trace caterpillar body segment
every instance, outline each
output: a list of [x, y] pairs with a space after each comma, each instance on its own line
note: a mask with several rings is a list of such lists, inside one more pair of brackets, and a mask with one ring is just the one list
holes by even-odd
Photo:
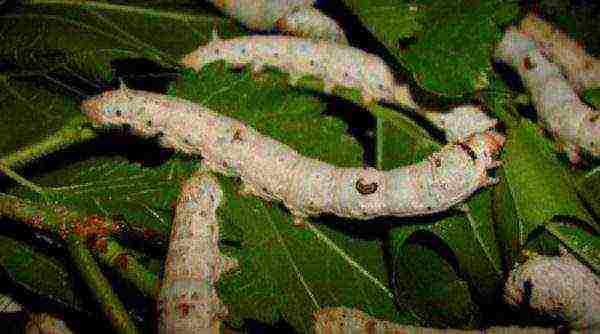
[[445, 131], [446, 138], [448, 142], [464, 142], [472, 135], [476, 133], [483, 133], [493, 128], [497, 125], [498, 121], [488, 116], [484, 111], [477, 107], [470, 105], [465, 105], [454, 108], [447, 112], [439, 112], [417, 111], [436, 126]]
[[225, 13], [241, 22], [247, 27], [254, 30], [270, 30], [274, 28], [277, 20], [291, 12], [297, 9], [312, 7], [316, 0], [210, 0], [214, 5]]
[[361, 93], [364, 103], [368, 104], [374, 101], [383, 101], [413, 109], [417, 107], [406, 85], [397, 85], [391, 69], [378, 57], [356, 48], [326, 41], [314, 41], [303, 37], [273, 36], [248, 36], [224, 40], [218, 37], [184, 57], [181, 63], [198, 71], [205, 65], [220, 60], [224, 60], [237, 66], [250, 65], [254, 71], [260, 71], [266, 66], [275, 67], [290, 74], [290, 81], [293, 85], [299, 78], [309, 75], [316, 77], [324, 81], [326, 93], [330, 93], [335, 86], [358, 89]]
[[516, 69], [530, 92], [541, 123], [559, 143], [559, 147], [566, 151], [572, 164], [580, 161], [580, 151], [584, 150], [596, 157], [600, 156], [600, 113], [581, 102], [575, 91], [561, 73], [560, 68], [548, 60], [537, 48], [534, 41], [514, 28], [510, 28], [499, 45], [496, 52], [497, 57]]
[[100, 124], [129, 124], [133, 131], [141, 135], [151, 135], [162, 134], [162, 143], [188, 153], [201, 155], [209, 168], [239, 177], [243, 182], [245, 191], [269, 200], [280, 200], [298, 219], [323, 214], [334, 214], [341, 217], [360, 219], [368, 219], [380, 216], [407, 216], [424, 215], [442, 211], [464, 200], [480, 188], [498, 182], [487, 175], [487, 171], [500, 165], [492, 157], [503, 145], [504, 137], [492, 131], [474, 135], [464, 143], [447, 146], [420, 163], [387, 171], [380, 171], [370, 168], [340, 168], [315, 159], [304, 157], [288, 146], [261, 134], [237, 120], [222, 116], [200, 105], [181, 99], [148, 92], [131, 90], [124, 87], [118, 90], [108, 92], [84, 102], [83, 109]]
[[524, 34], [535, 41], [543, 54], [560, 67], [562, 72], [571, 84], [576, 92], [580, 93], [587, 88], [600, 87], [600, 60], [588, 55], [583, 47], [576, 41], [568, 37], [568, 35], [556, 28], [544, 20], [533, 14], [530, 14], [520, 22], [519, 29]]
[[275, 25], [279, 31], [299, 37], [330, 41], [335, 43], [348, 45], [348, 41], [344, 32], [336, 21], [324, 14], [319, 10], [313, 7], [308, 7], [295, 10], [282, 17], [275, 22]]

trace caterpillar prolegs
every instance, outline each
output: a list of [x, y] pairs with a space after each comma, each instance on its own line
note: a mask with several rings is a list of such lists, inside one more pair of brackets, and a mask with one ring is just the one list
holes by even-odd
[[484, 112], [472, 106], [463, 106], [445, 113], [435, 113], [419, 108], [413, 99], [408, 86], [397, 84], [390, 68], [378, 57], [356, 48], [323, 41], [314, 41], [302, 38], [282, 36], [251, 36], [222, 40], [214, 32], [212, 41], [184, 57], [181, 63], [198, 71], [205, 65], [222, 59], [239, 67], [250, 63], [254, 71], [260, 71], [266, 66], [272, 66], [290, 73], [290, 81], [293, 85], [302, 76], [311, 75], [323, 80], [325, 84], [324, 91], [330, 94], [335, 86], [360, 89], [364, 105], [376, 101], [383, 101], [414, 110], [448, 133], [446, 134], [450, 142], [466, 140], [471, 134], [484, 132], [495, 125], [496, 121], [487, 116]]
[[534, 41], [514, 28], [509, 28], [506, 32], [496, 51], [496, 57], [502, 60], [515, 68], [524, 81], [525, 85], [530, 91], [542, 125], [549, 131], [559, 144], [568, 154], [571, 162], [576, 163], [580, 161], [580, 150], [582, 149], [597, 157], [600, 156], [600, 113], [581, 102], [577, 94], [561, 73], [559, 67], [551, 62], [538, 50]]
[[122, 87], [118, 90], [106, 92], [83, 103], [82, 108], [96, 123], [117, 125], [129, 124], [135, 133], [147, 136], [162, 134], [161, 143], [189, 153], [202, 155], [207, 166], [213, 170], [240, 178], [247, 192], [269, 200], [280, 200], [300, 222], [304, 217], [330, 213], [342, 217], [366, 219], [382, 216], [407, 216], [424, 215], [442, 211], [464, 200], [480, 188], [494, 184], [498, 181], [488, 176], [487, 171], [501, 164], [492, 157], [503, 145], [504, 137], [492, 131], [474, 135], [464, 143], [446, 146], [423, 162], [387, 171], [381, 171], [371, 168], [341, 168], [301, 155], [288, 146], [261, 134], [237, 120], [222, 116], [200, 105], [181, 99], [148, 92], [132, 90]]

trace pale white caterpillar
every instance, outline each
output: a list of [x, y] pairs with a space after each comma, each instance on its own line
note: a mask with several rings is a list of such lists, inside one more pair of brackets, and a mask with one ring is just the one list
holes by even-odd
[[345, 34], [339, 25], [333, 20], [314, 7], [315, 0], [210, 0], [215, 6], [230, 16], [234, 18], [252, 30], [259, 30], [268, 31], [276, 28], [282, 31], [296, 36], [307, 37], [315, 39], [324, 39], [338, 43], [348, 44]]
[[496, 126], [498, 121], [490, 117], [482, 110], [475, 106], [469, 105], [465, 105], [454, 108], [447, 112], [429, 112], [421, 110], [416, 110], [428, 120], [436, 126], [444, 131], [448, 142], [464, 142], [472, 135], [478, 133], [482, 133]]
[[503, 145], [504, 137], [492, 131], [474, 135], [465, 143], [447, 146], [424, 161], [416, 164], [387, 171], [381, 171], [371, 168], [347, 168], [337, 167], [318, 160], [304, 157], [286, 145], [261, 134], [237, 120], [222, 116], [202, 106], [182, 99], [122, 87], [118, 90], [107, 92], [84, 102], [82, 108], [94, 120], [102, 124], [129, 124], [136, 133], [148, 136], [162, 134], [161, 140], [163, 144], [193, 154], [201, 154], [206, 165], [212, 170], [239, 177], [242, 181], [245, 191], [268, 200], [279, 200], [289, 209], [299, 223], [306, 217], [329, 213], [342, 217], [365, 219], [381, 216], [406, 216], [425, 215], [445, 210], [467, 198], [481, 187], [495, 184], [497, 180], [488, 176], [487, 170], [501, 165], [491, 157]]
[[62, 319], [57, 318], [49, 314], [45, 313], [29, 313], [29, 320], [25, 327], [24, 332], [26, 334], [73, 334], [73, 333]]
[[515, 333], [518, 334], [553, 334], [557, 331], [551, 328], [540, 328], [530, 327], [526, 328], [514, 327], [493, 327], [482, 330], [470, 330], [444, 329], [417, 327], [398, 324], [376, 318], [369, 315], [357, 309], [353, 309], [344, 307], [333, 307], [323, 309], [313, 314], [313, 330], [315, 334], [347, 334], [362, 333], [385, 334], [414, 333], [445, 334], [484, 334], [482, 333], [495, 334]]
[[504, 288], [504, 302], [517, 309], [523, 307], [529, 308], [542, 315], [548, 316], [556, 320], [567, 322], [572, 329], [576, 329], [591, 333], [600, 331], [600, 278], [563, 248], [561, 248], [561, 257], [535, 255], [522, 264], [515, 267], [509, 277]]
[[559, 142], [559, 146], [567, 152], [571, 162], [576, 163], [580, 161], [580, 150], [582, 149], [597, 157], [600, 156], [600, 113], [584, 104], [560, 72], [559, 67], [547, 60], [537, 48], [533, 40], [522, 33], [513, 28], [509, 28], [497, 48], [496, 56], [516, 69], [530, 92], [541, 123], [552, 135]]
[[227, 310], [218, 297], [215, 283], [223, 273], [236, 267], [236, 260], [221, 254], [218, 247], [219, 227], [216, 212], [224, 196], [217, 180], [207, 173], [196, 173], [182, 185], [181, 193], [177, 203], [165, 267], [165, 276], [159, 298], [159, 333], [180, 334], [211, 333], [220, 333], [221, 319], [227, 314]]
[[449, 142], [464, 141], [472, 134], [482, 133], [495, 126], [497, 121], [492, 119], [479, 109], [472, 106], [462, 106], [445, 113], [438, 113], [419, 108], [412, 97], [408, 86], [396, 84], [392, 71], [380, 58], [356, 48], [323, 41], [314, 41], [302, 38], [281, 36], [252, 36], [223, 40], [214, 33], [213, 40], [185, 57], [181, 63], [198, 71], [205, 65], [218, 60], [224, 60], [240, 67], [250, 63], [254, 71], [260, 71], [267, 65], [276, 67], [290, 73], [290, 81], [293, 85], [301, 76], [310, 75], [323, 79], [325, 86], [324, 91], [330, 94], [335, 86], [360, 89], [362, 95], [363, 103], [368, 104], [375, 100], [379, 100], [413, 109], [446, 132]]
[[413, 109], [418, 107], [413, 100], [407, 85], [397, 85], [391, 70], [379, 57], [356, 48], [326, 41], [315, 41], [304, 38], [272, 35], [268, 36], [248, 36], [222, 40], [213, 32], [213, 39], [206, 45], [202, 46], [184, 57], [181, 63], [198, 71], [204, 66], [219, 60], [224, 60], [239, 67], [250, 64], [254, 72], [260, 72], [266, 66], [273, 66], [290, 74], [290, 83], [294, 85], [301, 77], [310, 75], [323, 80], [325, 93], [331, 93], [335, 86], [359, 89], [363, 103], [368, 104], [374, 101], [383, 101], [396, 104]]
[[536, 42], [545, 56], [561, 67], [563, 73], [567, 78], [575, 90], [579, 93], [587, 88], [600, 87], [600, 60], [588, 55], [580, 44], [568, 37], [568, 35], [552, 26], [551, 24], [533, 14], [529, 14], [526, 18], [522, 20], [519, 26], [520, 31], [524, 33]]
[[347, 45], [348, 41], [344, 32], [336, 21], [324, 14], [319, 10], [313, 7], [308, 7], [295, 10], [277, 20], [275, 24], [278, 30], [291, 35], [320, 40], [324, 40]]

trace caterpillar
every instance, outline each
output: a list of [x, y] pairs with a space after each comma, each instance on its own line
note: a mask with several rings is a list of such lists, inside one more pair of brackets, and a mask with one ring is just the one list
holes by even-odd
[[208, 44], [187, 55], [182, 61], [184, 65], [198, 71], [206, 64], [219, 60], [225, 60], [239, 67], [250, 63], [254, 71], [261, 71], [267, 64], [290, 72], [290, 83], [295, 84], [298, 79], [305, 75], [312, 75], [324, 80], [326, 93], [331, 93], [335, 85], [350, 88], [358, 88], [361, 92], [364, 105], [376, 100], [380, 100], [412, 109], [446, 132], [448, 140], [452, 142], [465, 140], [474, 133], [482, 133], [495, 126], [497, 121], [490, 118], [482, 111], [472, 106], [462, 106], [445, 113], [435, 113], [418, 107], [412, 97], [408, 86], [396, 84], [391, 69], [378, 57], [356, 48], [323, 41], [314, 41], [302, 38], [282, 36], [252, 36], [223, 40], [213, 33], [213, 40]]
[[313, 7], [315, 0], [210, 0], [219, 9], [240, 22], [250, 29], [268, 31], [276, 28], [281, 31], [294, 35], [316, 39], [324, 39], [338, 43], [349, 44], [343, 31], [336, 22], [317, 9]]
[[552, 334], [556, 332], [554, 328], [544, 328], [528, 327], [524, 328], [514, 327], [493, 327], [483, 330], [471, 330], [443, 329], [419, 327], [398, 324], [376, 318], [369, 315], [357, 309], [353, 309], [345, 307], [329, 307], [313, 313], [313, 332], [316, 334], [339, 334], [362, 333], [375, 333], [388, 334], [411, 333], [448, 334], [480, 334], [484, 333], [493, 334], [509, 333], [526, 334]]
[[221, 254], [218, 247], [219, 233], [219, 226], [216, 215], [216, 211], [224, 196], [217, 180], [207, 173], [198, 172], [183, 183], [176, 209], [165, 267], [165, 277], [161, 290], [158, 304], [160, 333], [220, 333], [221, 319], [228, 311], [219, 299], [214, 285], [221, 275], [237, 266], [236, 260]]
[[[501, 148], [504, 142], [504, 136], [492, 131], [474, 135], [464, 143], [446, 146], [426, 160], [416, 164], [387, 171], [380, 171], [373, 168], [341, 168], [315, 159], [304, 157], [288, 146], [261, 134], [237, 120], [222, 116], [200, 105], [181, 99], [153, 93], [128, 89], [123, 85], [120, 89], [104, 93], [83, 102], [82, 108], [95, 122], [106, 125], [129, 125], [135, 133], [144, 136], [162, 135], [160, 140], [163, 145], [202, 156], [207, 167], [214, 171], [242, 179], [243, 193], [255, 195], [265, 199], [281, 201], [293, 214], [296, 223], [301, 224], [304, 218], [329, 213], [342, 217], [361, 219], [368, 219], [380, 216], [408, 216], [425, 215], [445, 210], [467, 198], [481, 187], [496, 184], [498, 180], [487, 175], [487, 170], [501, 165], [491, 157]], [[357, 190], [357, 182], [362, 185]]]
[[555, 28], [547, 22], [533, 14], [528, 14], [520, 23], [519, 30], [535, 41], [540, 48], [543, 54], [556, 64], [560, 66], [562, 71], [573, 87], [578, 94], [585, 89], [595, 87], [600, 87], [600, 60], [588, 55], [580, 44], [570, 38], [563, 32]]
[[335, 86], [360, 89], [362, 101], [366, 104], [380, 100], [414, 109], [417, 107], [406, 85], [396, 85], [394, 77], [389, 67], [378, 57], [356, 48], [326, 41], [315, 41], [304, 38], [272, 35], [268, 36], [247, 36], [224, 40], [220, 38], [213, 31], [213, 39], [206, 45], [200, 47], [183, 58], [181, 63], [198, 71], [205, 65], [220, 60], [224, 60], [238, 67], [250, 64], [254, 72], [261, 72], [265, 66], [272, 66], [290, 73], [290, 82], [293, 86], [301, 77], [309, 75], [322, 79], [325, 85], [324, 91], [330, 94]]
[[581, 161], [580, 154], [582, 149], [597, 157], [600, 156], [600, 113], [581, 102], [577, 94], [561, 73], [559, 68], [543, 56], [541, 52], [537, 49], [534, 41], [514, 28], [509, 28], [506, 32], [496, 51], [496, 57], [515, 68], [524, 81], [525, 85], [530, 91], [541, 123], [559, 143], [559, 148], [566, 151], [572, 163], [577, 163]]
[[600, 279], [589, 268], [578, 261], [573, 255], [568, 253], [561, 245], [561, 256], [545, 256], [536, 254], [524, 263], [515, 267], [511, 272], [504, 287], [504, 301], [513, 308], [527, 307], [538, 313], [569, 323], [570, 328], [592, 333], [600, 329]]

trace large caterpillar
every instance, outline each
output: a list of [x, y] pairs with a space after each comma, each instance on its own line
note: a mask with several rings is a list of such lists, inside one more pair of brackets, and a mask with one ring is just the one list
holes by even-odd
[[219, 226], [215, 212], [223, 199], [223, 193], [217, 180], [207, 174], [197, 173], [183, 184], [174, 219], [165, 267], [165, 277], [161, 290], [158, 307], [160, 316], [159, 323], [159, 333], [191, 334], [196, 333], [220, 333], [221, 319], [228, 311], [219, 299], [214, 284], [223, 273], [237, 266], [236, 260], [221, 254], [218, 247], [219, 235]]
[[537, 109], [539, 118], [542, 124], [560, 144], [559, 146], [567, 152], [572, 163], [580, 162], [580, 149], [585, 150], [595, 157], [600, 156], [600, 113], [581, 102], [576, 93], [561, 73], [558, 66], [548, 61], [536, 47], [535, 42], [524, 34], [513, 28], [509, 28], [496, 50], [497, 57], [515, 68], [523, 79], [526, 86], [531, 92], [532, 99]]
[[487, 170], [501, 165], [491, 157], [503, 145], [504, 137], [492, 131], [472, 136], [466, 143], [448, 145], [422, 162], [388, 171], [381, 171], [371, 168], [346, 168], [336, 167], [318, 160], [304, 157], [286, 145], [261, 134], [237, 120], [222, 116], [200, 105], [181, 99], [148, 92], [136, 91], [122, 87], [118, 90], [106, 92], [83, 103], [82, 108], [96, 123], [117, 125], [129, 124], [136, 133], [147, 136], [162, 135], [161, 141], [163, 145], [176, 148], [189, 153], [202, 155], [206, 166], [215, 171], [239, 177], [242, 181], [245, 191], [268, 200], [280, 200], [289, 209], [299, 224], [304, 217], [330, 213], [342, 217], [365, 219], [381, 216], [406, 216], [425, 215], [445, 210], [467, 198], [481, 187], [495, 184], [498, 180], [487, 175]]
[[234, 18], [252, 30], [259, 30], [268, 31], [276, 28], [282, 31], [296, 36], [307, 37], [315, 39], [325, 39], [333, 42], [347, 44], [347, 40], [343, 31], [335, 21], [325, 15], [317, 9], [313, 7], [315, 0], [210, 0], [214, 5], [228, 15]]
[[237, 66], [251, 64], [254, 71], [260, 71], [267, 65], [276, 67], [290, 73], [290, 81], [293, 85], [302, 76], [311, 75], [322, 79], [325, 84], [324, 91], [330, 94], [335, 86], [358, 88], [361, 92], [364, 105], [376, 100], [380, 100], [412, 109], [445, 131], [450, 142], [463, 141], [475, 133], [482, 133], [495, 126], [496, 120], [490, 118], [482, 111], [472, 106], [462, 106], [445, 113], [435, 113], [418, 107], [412, 97], [408, 86], [396, 84], [392, 71], [380, 58], [356, 48], [323, 41], [314, 41], [302, 38], [281, 36], [252, 36], [223, 40], [214, 33], [212, 41], [186, 56], [181, 63], [198, 71], [205, 65], [218, 60], [225, 60]]
[[519, 26], [520, 31], [524, 33], [535, 41], [541, 48], [544, 55], [560, 66], [563, 72], [575, 90], [575, 91], [580, 92], [587, 88], [600, 87], [600, 60], [592, 57], [586, 53], [582, 46], [575, 41], [571, 39], [564, 33], [555, 28], [547, 22], [533, 14], [529, 14], [526, 18], [522, 20]]

